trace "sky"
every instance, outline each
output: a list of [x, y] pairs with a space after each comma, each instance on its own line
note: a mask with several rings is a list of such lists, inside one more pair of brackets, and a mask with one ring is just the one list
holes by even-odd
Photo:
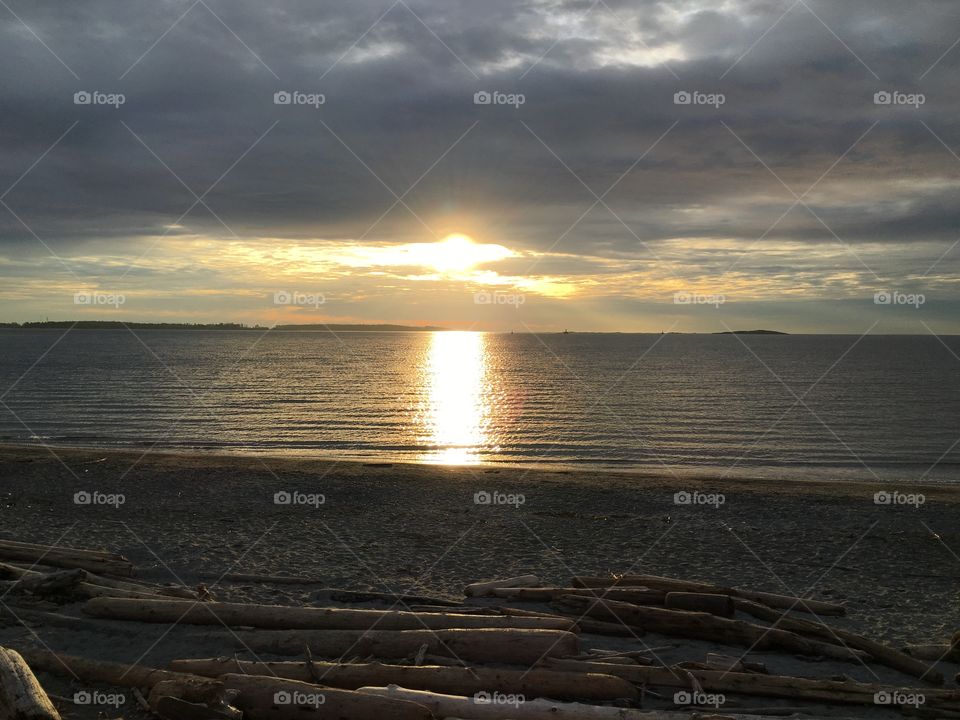
[[960, 204], [960, 106], [955, 79], [960, 69], [960, 7], [949, 0], [719, 0], [369, 0], [252, 2], [248, 0], [4, 0], [0, 18], [0, 321], [99, 319], [263, 324], [384, 322], [496, 331], [594, 330], [711, 332], [758, 327], [800, 332], [960, 333]]

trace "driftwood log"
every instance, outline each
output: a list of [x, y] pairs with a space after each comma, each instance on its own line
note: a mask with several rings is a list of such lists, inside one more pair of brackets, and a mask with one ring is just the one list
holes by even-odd
[[493, 596], [513, 601], [546, 602], [556, 599], [564, 595], [578, 595], [624, 601], [644, 605], [660, 605], [664, 603], [665, 593], [659, 590], [652, 590], [648, 588], [618, 587], [597, 589], [585, 588], [545, 587], [529, 588], [509, 588], [497, 587], [490, 592]]
[[481, 663], [497, 663], [530, 666], [545, 657], [563, 657], [575, 655], [579, 652], [578, 636], [574, 633], [550, 630], [484, 629], [448, 629], [444, 630], [367, 631], [351, 630], [208, 632], [202, 634], [202, 640], [215, 640], [226, 648], [287, 656], [302, 656], [307, 647], [315, 656], [338, 659], [346, 655], [384, 659], [404, 659], [423, 651], [427, 654]]
[[534, 575], [523, 575], [502, 579], [472, 583], [465, 588], [465, 595], [469, 597], [476, 597], [490, 595], [492, 591], [498, 588], [510, 588], [533, 587], [540, 585], [540, 579]]
[[612, 575], [607, 577], [597, 576], [581, 576], [572, 578], [572, 586], [586, 588], [625, 586], [643, 586], [668, 592], [686, 592], [716, 594], [721, 594], [748, 599], [776, 608], [801, 611], [825, 616], [844, 615], [847, 609], [841, 604], [814, 600], [772, 593], [719, 586], [715, 584], [649, 575], [628, 575], [620, 576]]
[[[496, 698], [491, 698], [491, 702], [480, 701], [476, 698], [441, 694], [390, 686], [361, 688], [358, 692], [386, 698], [407, 700], [428, 707], [437, 718], [461, 718], [465, 720], [572, 720], [692, 720], [689, 712], [651, 711], [574, 703], [562, 703], [539, 699], [511, 704], [509, 697], [498, 703]], [[701, 713], [693, 717], [705, 720], [769, 720], [769, 716], [753, 715], [739, 715], [718, 711], [707, 714]]]
[[42, 688], [28, 665], [20, 654], [13, 650], [0, 647], [0, 718], [7, 720], [60, 720], [60, 715]]
[[641, 685], [687, 689], [698, 687], [707, 692], [737, 694], [810, 701], [814, 702], [874, 705], [874, 696], [881, 692], [925, 695], [927, 706], [960, 711], [960, 690], [917, 688], [858, 682], [851, 680], [832, 680], [714, 670], [704, 670], [675, 667], [616, 666], [566, 659], [551, 658], [544, 661], [544, 666], [574, 672], [605, 672]]
[[172, 671], [211, 677], [232, 674], [272, 676], [348, 689], [354, 689], [371, 685], [398, 685], [402, 687], [458, 695], [472, 695], [482, 691], [524, 695], [528, 698], [545, 697], [560, 699], [615, 700], [619, 699], [636, 700], [640, 694], [631, 683], [619, 677], [594, 672], [586, 673], [549, 670], [537, 668], [525, 671], [481, 667], [471, 668], [459, 667], [383, 665], [378, 663], [356, 664], [340, 664], [315, 661], [301, 662], [251, 662], [225, 658], [175, 660], [169, 665]]
[[122, 555], [97, 551], [83, 550], [54, 546], [30, 544], [0, 539], [0, 558], [15, 561], [23, 561], [66, 568], [79, 568], [93, 572], [124, 576], [131, 576], [134, 571], [134, 565]]
[[724, 595], [683, 592], [668, 592], [665, 596], [664, 604], [667, 608], [700, 612], [704, 612], [731, 619], [735, 614], [734, 598]]
[[181, 623], [187, 624], [248, 626], [266, 629], [360, 629], [375, 628], [379, 630], [443, 629], [456, 628], [491, 628], [575, 630], [576, 626], [572, 621], [560, 618], [533, 618], [463, 615], [448, 613], [415, 613], [400, 611], [334, 608], [313, 608], [233, 603], [186, 603], [174, 600], [97, 598], [84, 603], [83, 610], [86, 614], [96, 617], [146, 622]]
[[[113, 597], [141, 599], [157, 599], [158, 592], [162, 589], [169, 589], [158, 586], [156, 592], [149, 588], [121, 581], [117, 581], [93, 575], [82, 568], [67, 572], [85, 573], [85, 577], [57, 588], [55, 583], [62, 582], [66, 576], [59, 573], [47, 574], [0, 562], [0, 579], [15, 581], [12, 586], [7, 586], [6, 591], [17, 592], [18, 587], [30, 590], [33, 585], [39, 594], [55, 595], [59, 594], [78, 599], [90, 599], [100, 597]], [[60, 579], [54, 580], [52, 586], [46, 584], [56, 577]], [[94, 584], [102, 580], [106, 585]], [[179, 595], [181, 590], [171, 590]]]
[[718, 617], [707, 613], [676, 610], [585, 598], [581, 596], [564, 596], [561, 601], [577, 607], [586, 614], [603, 619], [613, 618], [649, 631], [667, 635], [748, 647], [758, 650], [785, 650], [792, 653], [810, 656], [823, 656], [846, 661], [857, 661], [860, 656], [855, 651], [839, 646], [803, 637], [795, 633], [777, 628], [769, 628], [744, 621]]
[[821, 638], [829, 642], [866, 653], [877, 662], [935, 685], [942, 685], [943, 677], [929, 662], [896, 650], [881, 643], [843, 629], [830, 627], [822, 623], [786, 615], [753, 601], [738, 598], [734, 601], [737, 609], [773, 623], [775, 627], [800, 634]]

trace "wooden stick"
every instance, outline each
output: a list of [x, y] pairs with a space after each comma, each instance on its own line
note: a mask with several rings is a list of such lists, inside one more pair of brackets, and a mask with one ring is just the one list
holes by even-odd
[[549, 697], [559, 699], [615, 700], [619, 699], [636, 700], [640, 695], [632, 683], [617, 677], [590, 672], [586, 674], [539, 669], [523, 670], [509, 670], [485, 668], [386, 665], [382, 664], [341, 664], [315, 661], [301, 662], [250, 662], [233, 659], [218, 658], [174, 661], [170, 664], [171, 671], [214, 677], [230, 673], [272, 676], [348, 689], [354, 689], [369, 685], [399, 685], [403, 687], [459, 695], [472, 695], [482, 691], [521, 694], [527, 697]]
[[332, 608], [314, 608], [215, 602], [188, 605], [178, 600], [96, 598], [85, 603], [82, 610], [90, 616], [146, 622], [178, 622], [187, 624], [249, 626], [268, 629], [361, 629], [373, 627], [382, 630], [470, 628], [496, 628], [574, 630], [576, 626], [571, 620], [551, 618], [524, 618], [470, 615], [460, 615], [449, 613], [416, 613], [383, 610]]
[[624, 585], [635, 586], [640, 585], [669, 592], [686, 592], [716, 594], [721, 594], [744, 598], [765, 604], [771, 607], [794, 610], [828, 616], [845, 614], [846, 610], [844, 605], [771, 593], [718, 586], [710, 583], [692, 581], [649, 575], [625, 575], [604, 577], [590, 576], [574, 577], [571, 584], [577, 587], [611, 587]]
[[15, 651], [0, 646], [0, 718], [12, 720], [60, 720], [60, 716], [22, 656]]

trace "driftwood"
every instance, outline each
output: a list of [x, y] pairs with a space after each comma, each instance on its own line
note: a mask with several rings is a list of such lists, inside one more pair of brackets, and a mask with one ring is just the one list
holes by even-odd
[[497, 587], [490, 592], [494, 596], [513, 601], [546, 602], [556, 599], [564, 595], [578, 595], [631, 602], [638, 604], [645, 604], [658, 605], [663, 604], [665, 595], [663, 591], [646, 588], [620, 587], [601, 589], [552, 587], [524, 588], [509, 588]]
[[303, 662], [250, 662], [224, 658], [213, 659], [179, 660], [170, 663], [170, 670], [216, 678], [227, 673], [272, 676], [348, 689], [354, 689], [370, 685], [398, 685], [402, 687], [459, 695], [472, 695], [482, 691], [561, 699], [615, 700], [619, 699], [636, 700], [640, 694], [632, 684], [622, 678], [595, 673], [576, 673], [535, 668], [527, 671], [484, 668], [385, 665], [381, 664], [342, 664], [313, 661]]
[[[509, 698], [498, 698], [492, 695], [489, 703], [476, 698], [441, 694], [390, 686], [361, 688], [358, 692], [385, 698], [400, 699], [418, 703], [428, 708], [439, 718], [461, 718], [465, 720], [541, 720], [692, 720], [688, 712], [651, 711], [574, 703], [562, 703], [539, 699], [511, 703]], [[764, 720], [770, 716], [750, 715], [738, 715], [719, 711], [695, 716], [706, 720], [714, 719], [719, 720]]]
[[132, 637], [140, 635], [139, 631], [131, 628], [104, 623], [87, 618], [69, 616], [37, 609], [20, 607], [12, 604], [9, 598], [0, 607], [0, 617], [6, 617], [28, 626], [58, 627], [85, 632], [89, 632], [119, 636]]
[[189, 604], [175, 600], [96, 598], [84, 604], [83, 611], [90, 616], [146, 622], [169, 622], [190, 624], [248, 626], [266, 629], [359, 629], [374, 628], [384, 630], [471, 628], [498, 628], [573, 630], [577, 627], [570, 620], [550, 618], [521, 618], [490, 616], [460, 615], [449, 613], [418, 613], [384, 610], [332, 608], [314, 608], [217, 602]]
[[339, 659], [345, 655], [386, 659], [402, 659], [415, 655], [425, 647], [425, 654], [456, 658], [471, 662], [513, 664], [529, 666], [548, 656], [563, 657], [579, 653], [578, 637], [574, 633], [550, 630], [484, 629], [451, 629], [447, 630], [364, 631], [352, 630], [207, 632], [203, 634], [203, 640], [215, 640], [228, 648], [288, 656], [300, 656], [307, 649], [316, 656]]
[[800, 634], [822, 638], [829, 642], [866, 653], [877, 662], [935, 685], [943, 684], [943, 676], [930, 663], [884, 645], [881, 643], [843, 629], [830, 627], [822, 623], [782, 614], [761, 604], [742, 599], [734, 599], [737, 609], [773, 623], [775, 627]]
[[400, 698], [391, 698], [359, 693], [351, 690], [336, 689], [290, 680], [267, 677], [232, 674], [223, 676], [222, 681], [228, 693], [237, 693], [232, 703], [244, 712], [244, 717], [252, 720], [269, 719], [287, 720], [313, 716], [323, 718], [348, 718], [355, 720], [432, 720], [431, 712], [423, 705]]
[[0, 718], [7, 720], [60, 720], [60, 715], [38, 682], [30, 668], [18, 652], [0, 647]]
[[614, 666], [588, 662], [551, 658], [544, 661], [544, 666], [574, 672], [605, 672], [638, 684], [674, 688], [690, 688], [698, 686], [705, 692], [738, 694], [810, 701], [814, 702], [874, 705], [874, 695], [882, 692], [922, 695], [926, 698], [926, 705], [960, 710], [960, 690], [917, 688], [858, 682], [851, 680], [828, 680], [764, 674], [692, 669], [676, 667]]
[[731, 618], [735, 615], [734, 599], [726, 595], [680, 592], [668, 592], [665, 597], [664, 603], [667, 608], [673, 609], [705, 612], [722, 617]]
[[[602, 635], [622, 637], [639, 637], [644, 634], [641, 628], [629, 628], [620, 623], [614, 623], [582, 617], [582, 613], [574, 613], [576, 624], [581, 632]], [[562, 615], [551, 615], [535, 611], [501, 606], [497, 608], [501, 614], [514, 617], [562, 617]]]
[[28, 575], [26, 573], [15, 581], [0, 583], [5, 593], [21, 593], [25, 592], [40, 596], [53, 595], [61, 593], [74, 588], [85, 580], [87, 575], [86, 571], [82, 569], [74, 569], [54, 572], [47, 574], [32, 573]]
[[580, 607], [585, 614], [604, 619], [612, 617], [631, 625], [662, 634], [716, 642], [723, 644], [751, 647], [757, 650], [783, 650], [807, 656], [823, 656], [848, 661], [855, 661], [860, 657], [856, 652], [836, 645], [809, 639], [788, 631], [776, 628], [768, 628], [743, 621], [718, 617], [707, 613], [683, 611], [657, 607], [640, 606], [616, 601], [594, 600], [577, 596], [564, 596], [563, 601]]
[[633, 575], [615, 576], [606, 577], [588, 576], [573, 577], [572, 583], [575, 587], [588, 588], [625, 586], [644, 586], [669, 592], [685, 592], [728, 595], [748, 599], [776, 608], [801, 611], [825, 616], [844, 615], [846, 611], [845, 607], [839, 604], [765, 592], [718, 586], [710, 583], [692, 581], [649, 575]]
[[[157, 599], [157, 594], [139, 586], [90, 575], [88, 571], [82, 569], [75, 569], [83, 573], [87, 573], [87, 579], [78, 581], [60, 589], [60, 594], [79, 599], [90, 599], [100, 597], [114, 597], [148, 599]], [[0, 578], [16, 580], [14, 587], [9, 589], [15, 592], [17, 586], [28, 586], [34, 582], [41, 586], [45, 581], [58, 573], [48, 574], [0, 562]], [[95, 578], [108, 581], [109, 585], [102, 586], [90, 581]], [[48, 594], [58, 594], [51, 590]]]
[[960, 650], [951, 645], [941, 644], [933, 644], [929, 645], [909, 645], [903, 650], [909, 656], [932, 662], [947, 662], [960, 664]]
[[460, 601], [428, 596], [372, 591], [359, 591], [331, 588], [327, 588], [317, 591], [314, 598], [335, 602], [348, 603], [368, 603], [377, 602], [393, 604], [414, 605], [425, 605], [455, 607], [461, 604]]
[[501, 588], [510, 588], [533, 587], [540, 585], [540, 581], [538, 577], [534, 575], [524, 575], [504, 579], [487, 581], [473, 583], [465, 587], [465, 595], [469, 597], [474, 597], [490, 595], [494, 589]]
[[80, 550], [62, 547], [30, 544], [4, 540], [0, 540], [0, 558], [16, 561], [24, 561], [67, 568], [79, 568], [93, 572], [124, 576], [131, 576], [135, 567], [122, 555], [96, 551]]

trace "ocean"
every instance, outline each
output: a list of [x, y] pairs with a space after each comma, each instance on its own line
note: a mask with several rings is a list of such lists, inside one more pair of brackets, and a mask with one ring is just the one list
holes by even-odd
[[359, 333], [175, 330], [36, 330], [0, 329], [0, 441], [11, 443], [316, 455], [381, 462], [493, 464], [704, 475], [726, 478], [845, 479], [905, 482], [960, 481], [960, 338], [925, 336], [566, 334], [490, 334], [465, 332]]

